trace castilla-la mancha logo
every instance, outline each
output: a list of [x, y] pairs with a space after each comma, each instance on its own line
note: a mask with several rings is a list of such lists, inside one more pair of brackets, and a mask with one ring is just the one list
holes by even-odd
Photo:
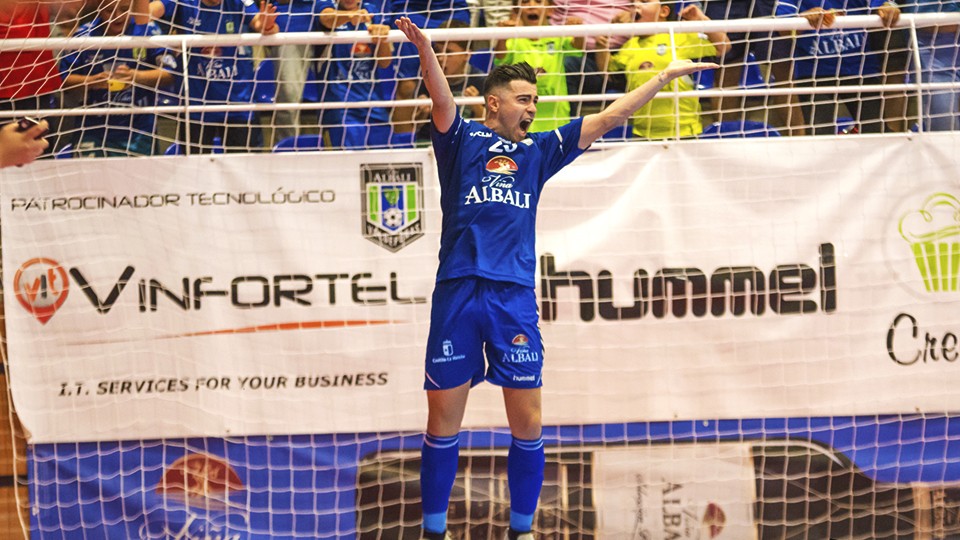
[[423, 192], [422, 165], [418, 163], [391, 163], [387, 164], [361, 164], [363, 216], [362, 232], [364, 237], [392, 252], [396, 252], [423, 235]]
[[63, 304], [68, 296], [69, 288], [69, 282], [67, 272], [58, 262], [51, 259], [39, 257], [31, 259], [20, 266], [14, 277], [13, 286], [17, 300], [26, 310], [34, 315], [42, 324], [46, 324]]
[[960, 273], [960, 200], [954, 195], [940, 192], [928, 196], [919, 206], [903, 214], [898, 223], [898, 228], [901, 236], [908, 244], [926, 292], [931, 293], [955, 292], [960, 291], [960, 283], [957, 278]]

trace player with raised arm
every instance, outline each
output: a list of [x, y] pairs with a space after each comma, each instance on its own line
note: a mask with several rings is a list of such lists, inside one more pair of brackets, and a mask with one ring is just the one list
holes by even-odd
[[498, 65], [484, 83], [486, 115], [483, 124], [461, 118], [428, 36], [407, 18], [400, 18], [396, 25], [418, 49], [423, 78], [432, 100], [431, 134], [441, 188], [442, 227], [439, 268], [432, 300], [431, 323], [426, 352], [425, 388], [428, 402], [428, 422], [422, 450], [421, 482], [424, 538], [445, 539], [447, 506], [458, 466], [460, 429], [470, 388], [484, 380], [502, 387], [507, 419], [513, 439], [508, 455], [508, 483], [511, 503], [509, 539], [532, 540], [533, 520], [542, 484], [545, 458], [541, 430], [541, 377], [543, 357], [535, 289], [535, 232], [536, 210], [542, 188], [548, 179], [576, 158], [601, 135], [624, 122], [672, 79], [719, 66], [711, 63], [673, 62], [655, 77], [619, 99], [599, 113], [580, 118], [549, 132], [527, 133], [537, 112], [536, 72], [526, 63]]

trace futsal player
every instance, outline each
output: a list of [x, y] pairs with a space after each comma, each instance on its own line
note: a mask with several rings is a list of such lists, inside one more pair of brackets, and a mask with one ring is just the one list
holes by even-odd
[[502, 387], [507, 418], [513, 439], [508, 454], [508, 481], [511, 503], [509, 539], [532, 540], [533, 520], [543, 480], [544, 446], [541, 434], [541, 380], [543, 357], [535, 290], [535, 226], [537, 202], [546, 181], [608, 131], [622, 124], [671, 80], [718, 65], [677, 61], [597, 114], [578, 118], [550, 132], [528, 133], [537, 111], [536, 73], [527, 63], [497, 65], [484, 82], [486, 115], [483, 123], [465, 120], [458, 114], [454, 99], [428, 37], [405, 16], [395, 23], [418, 51], [423, 78], [432, 100], [431, 134], [441, 188], [442, 229], [438, 271], [432, 303], [431, 324], [427, 345], [425, 383], [428, 405], [428, 422], [422, 450], [421, 483], [424, 539], [447, 538], [446, 517], [449, 498], [457, 471], [460, 429], [470, 388], [484, 380]]

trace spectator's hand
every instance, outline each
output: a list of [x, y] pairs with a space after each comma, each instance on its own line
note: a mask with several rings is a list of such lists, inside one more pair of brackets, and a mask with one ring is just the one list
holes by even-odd
[[634, 13], [630, 11], [620, 11], [611, 19], [611, 23], [618, 24], [626, 23], [630, 23], [634, 21]]
[[584, 22], [582, 18], [574, 16], [570, 16], [565, 19], [564, 24], [565, 25], [580, 25], [584, 24]]
[[720, 67], [719, 64], [708, 62], [693, 62], [689, 60], [674, 60], [662, 71], [658, 74], [657, 78], [661, 83], [665, 84], [670, 81], [700, 71], [710, 69], [716, 69]]
[[888, 2], [877, 8], [876, 12], [880, 17], [885, 27], [890, 28], [894, 26], [899, 20], [900, 14], [900, 10], [898, 6], [892, 2]]
[[702, 10], [698, 4], [690, 4], [683, 8], [679, 14], [679, 19], [684, 21], [710, 20]]
[[395, 21], [397, 28], [405, 35], [408, 40], [416, 46], [419, 51], [423, 51], [427, 49], [432, 50], [430, 39], [407, 17], [401, 17]]
[[814, 8], [800, 13], [800, 16], [806, 19], [812, 28], [817, 29], [831, 27], [835, 22], [837, 16], [841, 16], [845, 13], [843, 11], [834, 9], [826, 10], [822, 8]]
[[389, 26], [380, 24], [370, 24], [367, 29], [372, 39], [373, 43], [378, 44], [384, 43], [386, 40], [390, 30]]
[[279, 32], [279, 27], [276, 23], [277, 14], [277, 10], [276, 6], [270, 3], [265, 0], [261, 0], [260, 5], [260, 12], [258, 16], [260, 19], [260, 33], [263, 35], [272, 35]]
[[358, 26], [363, 23], [371, 23], [373, 19], [371, 14], [365, 9], [360, 9], [351, 12], [350, 21], [354, 26]]
[[480, 95], [480, 91], [476, 87], [471, 85], [465, 88], [462, 95], [465, 97], [476, 97]]
[[115, 66], [111, 74], [110, 79], [126, 82], [134, 82], [136, 71], [131, 69], [125, 64], [120, 64]]
[[601, 35], [595, 37], [595, 45], [594, 49], [599, 50], [608, 50], [609, 48], [610, 36]]
[[[430, 118], [432, 110], [432, 104], [424, 104], [416, 107], [414, 114], [414, 121], [422, 121]], [[421, 98], [425, 98], [428, 96], [422, 95]]]
[[108, 89], [109, 85], [108, 81], [111, 77], [111, 73], [107, 72], [102, 72], [85, 76], [82, 84], [93, 89]]
[[519, 14], [515, 13], [510, 16], [501, 20], [497, 24], [497, 26], [502, 27], [516, 27], [518, 24], [518, 15]]
[[13, 122], [0, 127], [0, 168], [15, 165], [23, 165], [33, 161], [49, 146], [49, 142], [42, 137], [50, 127], [46, 121], [41, 121], [25, 131], [19, 131], [17, 123]]

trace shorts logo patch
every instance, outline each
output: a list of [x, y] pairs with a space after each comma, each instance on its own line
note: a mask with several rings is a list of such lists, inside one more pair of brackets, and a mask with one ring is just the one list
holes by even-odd
[[463, 360], [467, 357], [462, 354], [454, 354], [454, 348], [452, 343], [449, 339], [442, 342], [442, 357], [436, 357], [431, 359], [432, 364], [439, 364]]
[[529, 343], [529, 338], [524, 334], [518, 334], [513, 339], [511, 343], [511, 349], [503, 354], [502, 359], [503, 363], [517, 363], [538, 362], [542, 360], [539, 352], [530, 350]]

